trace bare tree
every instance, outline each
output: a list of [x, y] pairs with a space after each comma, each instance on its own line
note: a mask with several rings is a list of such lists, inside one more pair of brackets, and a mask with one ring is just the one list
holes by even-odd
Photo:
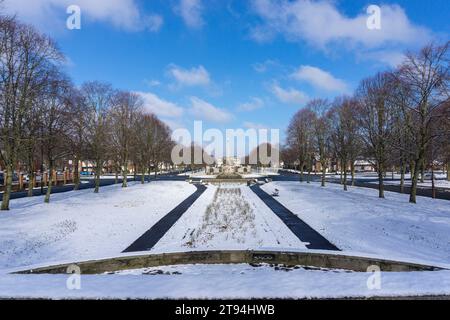
[[347, 182], [347, 175], [349, 164], [352, 160], [354, 150], [358, 148], [355, 147], [359, 140], [357, 119], [355, 115], [355, 109], [357, 106], [356, 100], [348, 97], [342, 97], [335, 100], [332, 107], [329, 112], [328, 115], [331, 125], [331, 139], [335, 153], [339, 159], [341, 170], [343, 173], [343, 186], [345, 191], [348, 191]]
[[111, 86], [108, 84], [96, 82], [89, 82], [82, 85], [81, 92], [87, 109], [86, 126], [87, 156], [89, 161], [92, 161], [95, 167], [95, 187], [94, 192], [98, 194], [100, 185], [100, 177], [108, 159], [108, 154], [111, 134], [110, 131], [110, 119], [109, 115], [112, 107], [113, 90]]
[[440, 129], [439, 130], [440, 134], [438, 138], [439, 142], [438, 145], [438, 149], [439, 159], [443, 165], [446, 170], [447, 176], [447, 180], [450, 181], [450, 99], [448, 99], [446, 103], [442, 107], [439, 111], [441, 115], [440, 118], [441, 119], [438, 124]]
[[[405, 126], [406, 121], [404, 117], [406, 115], [394, 104], [391, 109], [392, 113], [392, 124], [390, 142], [391, 146], [390, 151], [392, 155], [392, 161], [397, 158], [397, 164], [400, 168], [400, 190], [402, 194], [404, 191], [406, 170], [409, 165], [410, 171], [413, 170], [410, 151], [413, 149], [413, 140]], [[394, 98], [395, 100], [400, 98], [402, 94], [397, 94], [397, 89], [395, 85], [393, 85], [390, 95], [390, 99]]]
[[27, 125], [25, 121], [33, 106], [33, 99], [47, 82], [48, 70], [53, 68], [53, 65], [62, 60], [62, 56], [51, 39], [38, 33], [31, 27], [17, 22], [14, 18], [0, 17], [0, 122], [1, 157], [6, 167], [6, 189], [3, 195], [1, 210], [8, 210], [12, 186], [13, 170], [18, 161], [19, 151], [25, 138], [26, 131], [24, 129]]
[[134, 132], [135, 138], [132, 147], [134, 159], [141, 171], [141, 183], [145, 183], [145, 175], [147, 171], [150, 176], [152, 168], [156, 168], [158, 150], [165, 141], [160, 142], [159, 132], [160, 120], [153, 114], [138, 114], [134, 128]]
[[283, 146], [280, 151], [280, 159], [283, 163], [285, 169], [286, 167], [291, 168], [295, 168], [295, 163], [297, 160], [297, 156], [295, 151], [292, 147], [288, 146]]
[[[171, 151], [175, 143], [171, 139], [171, 132], [168, 126], [158, 119], [156, 117], [156, 121], [154, 122], [153, 135], [154, 138], [152, 148], [152, 158], [151, 158], [155, 168], [155, 176], [156, 178], [157, 171], [162, 165], [165, 162], [171, 161]], [[204, 157], [206, 154], [204, 152]]]
[[442, 134], [440, 131], [432, 131], [432, 124], [440, 115], [438, 111], [449, 99], [449, 82], [450, 78], [449, 59], [449, 41], [445, 45], [439, 46], [432, 44], [424, 48], [417, 54], [408, 54], [406, 60], [395, 74], [398, 86], [403, 88], [397, 91], [401, 94], [397, 104], [404, 114], [405, 124], [405, 129], [413, 140], [413, 149], [409, 150], [410, 156], [415, 169], [412, 173], [412, 184], [410, 198], [410, 203], [416, 203], [416, 197], [419, 174], [419, 170], [424, 167], [427, 148], [432, 141]]
[[321, 166], [322, 175], [321, 176], [321, 186], [325, 188], [326, 174], [328, 161], [330, 156], [330, 129], [329, 118], [327, 117], [327, 113], [330, 107], [328, 100], [321, 99], [312, 100], [307, 106], [309, 108], [315, 113], [315, 117], [313, 122], [314, 140], [313, 138], [315, 150], [318, 155]]
[[46, 195], [44, 201], [49, 204], [53, 184], [57, 182], [57, 173], [55, 173], [55, 165], [57, 160], [67, 157], [70, 153], [69, 144], [70, 141], [68, 135], [70, 123], [70, 115], [68, 106], [69, 104], [71, 85], [67, 79], [55, 70], [54, 78], [49, 81], [47, 93], [46, 91], [41, 102], [41, 123], [43, 130], [43, 138], [42, 143], [48, 166], [47, 166], [49, 177]]
[[22, 148], [19, 149], [21, 162], [27, 166], [28, 176], [28, 195], [29, 197], [33, 196], [33, 188], [35, 184], [36, 178], [35, 173], [37, 169], [36, 166], [36, 161], [37, 154], [39, 149], [42, 144], [42, 140], [39, 134], [41, 131], [40, 116], [39, 99], [33, 97], [33, 105], [29, 112], [26, 115], [26, 119], [25, 121], [27, 124], [24, 129], [24, 137], [22, 145]]
[[389, 104], [389, 99], [392, 75], [385, 73], [378, 73], [376, 76], [363, 80], [360, 85], [357, 91], [357, 98], [359, 103], [358, 114], [361, 136], [368, 151], [368, 155], [374, 159], [378, 175], [378, 183], [379, 197], [384, 199], [384, 175], [387, 167], [388, 155], [392, 152], [393, 115], [391, 106]]
[[296, 151], [299, 164], [300, 176], [300, 182], [304, 182], [304, 176], [303, 172], [306, 165], [309, 170], [312, 161], [313, 153], [312, 147], [313, 133], [313, 128], [312, 124], [315, 118], [315, 114], [310, 109], [306, 108], [297, 112], [292, 118], [287, 131], [287, 142], [288, 146]]
[[[79, 165], [81, 160], [86, 160], [95, 167], [95, 192], [99, 192], [101, 174], [108, 163], [113, 163], [116, 173], [120, 167], [123, 178], [123, 187], [127, 185], [127, 169], [130, 161], [139, 166], [144, 179], [146, 168], [155, 170], [155, 175], [160, 168], [171, 163], [170, 155], [173, 142], [170, 138], [170, 129], [162, 122], [154, 116], [143, 116], [140, 111], [142, 104], [140, 96], [127, 92], [115, 92], [110, 85], [97, 82], [90, 82], [83, 85], [80, 90], [75, 90], [62, 71], [60, 63], [65, 59], [51, 39], [39, 33], [29, 26], [19, 23], [15, 18], [4, 16], [0, 11], [0, 138], [1, 162], [5, 170], [6, 189], [3, 195], [2, 210], [8, 210], [15, 168], [28, 170], [29, 178], [29, 195], [32, 195], [38, 161], [40, 161], [42, 177], [45, 169], [50, 174], [45, 201], [49, 203], [52, 187], [56, 182], [54, 172], [61, 167], [65, 168], [67, 163], [72, 159], [75, 190], [80, 186]], [[41, 190], [45, 186], [41, 176]]]
[[432, 135], [436, 135], [436, 138], [431, 142], [427, 151], [426, 163], [431, 170], [432, 186], [432, 192], [434, 198], [436, 194], [434, 179], [435, 177], [434, 173], [437, 166], [442, 166], [443, 172], [447, 171], [447, 180], [450, 180], [450, 175], [449, 171], [450, 167], [450, 99], [446, 103], [441, 106], [437, 112], [440, 115], [435, 119], [437, 120], [431, 124]]
[[81, 160], [85, 159], [86, 152], [87, 138], [86, 131], [89, 112], [88, 105], [86, 104], [80, 91], [72, 87], [67, 98], [67, 109], [68, 107], [70, 125], [68, 131], [69, 142], [71, 146], [71, 154], [73, 170], [72, 169], [74, 187], [75, 191], [79, 189], [80, 181], [79, 165]]
[[121, 164], [123, 181], [122, 182], [122, 187], [127, 187], [127, 179], [129, 160], [131, 159], [130, 154], [134, 138], [134, 127], [142, 108], [143, 104], [142, 99], [136, 94], [128, 92], [117, 92], [114, 97], [113, 107], [111, 112], [112, 134], [112, 152], [116, 152]]

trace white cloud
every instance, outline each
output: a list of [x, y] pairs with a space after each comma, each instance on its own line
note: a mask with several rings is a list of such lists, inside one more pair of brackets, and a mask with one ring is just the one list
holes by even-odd
[[203, 6], [200, 0], [180, 0], [178, 5], [175, 9], [176, 13], [181, 16], [186, 25], [191, 28], [200, 28], [204, 25], [204, 21], [202, 16]]
[[148, 92], [135, 92], [141, 96], [144, 102], [144, 107], [146, 111], [151, 112], [158, 116], [167, 117], [179, 117], [183, 115], [183, 109], [176, 104], [165, 100], [160, 98], [156, 95], [152, 93]]
[[161, 27], [163, 23], [163, 19], [160, 15], [154, 14], [143, 15], [140, 11], [136, 0], [79, 0], [75, 1], [71, 0], [6, 0], [4, 6], [7, 12], [11, 14], [17, 14], [19, 19], [38, 26], [44, 28], [51, 26], [53, 28], [60, 26], [62, 30], [65, 28], [65, 21], [68, 16], [66, 9], [69, 5], [76, 4], [81, 8], [82, 28], [85, 20], [105, 22], [111, 24], [115, 27], [131, 31], [135, 31], [148, 30], [152, 32], [158, 31]]
[[381, 50], [377, 51], [362, 53], [358, 56], [359, 59], [364, 60], [376, 60], [381, 62], [384, 64], [394, 68], [399, 66], [401, 63], [405, 61], [406, 57], [407, 56], [403, 53], [398, 51], [388, 50]]
[[152, 32], [157, 32], [160, 30], [164, 23], [164, 20], [162, 16], [155, 14], [151, 14], [143, 19], [142, 23], [146, 28], [147, 29]]
[[179, 85], [184, 86], [205, 86], [210, 85], [211, 81], [209, 73], [203, 66], [195, 67], [189, 69], [185, 69], [181, 67], [174, 65], [170, 65], [168, 71], [169, 75], [175, 79]]
[[268, 126], [259, 123], [249, 122], [247, 121], [243, 123], [244, 128], [249, 129], [261, 130], [262, 129], [269, 129]]
[[191, 106], [190, 113], [197, 118], [202, 120], [206, 120], [219, 123], [224, 123], [229, 121], [232, 119], [232, 115], [226, 111], [211, 104], [203, 100], [196, 97], [191, 97]]
[[278, 62], [270, 59], [267, 60], [261, 63], [257, 63], [253, 64], [253, 68], [256, 72], [260, 73], [264, 73], [270, 68], [268, 67], [274, 66], [278, 64]]
[[280, 34], [290, 41], [305, 41], [310, 44], [323, 49], [332, 44], [339, 44], [351, 49], [358, 45], [368, 48], [373, 48], [389, 44], [400, 44], [405, 45], [425, 43], [430, 38], [430, 31], [422, 27], [414, 25], [408, 18], [404, 10], [399, 5], [381, 5], [381, 30], [368, 30], [366, 23], [368, 16], [365, 11], [354, 17], [348, 17], [341, 13], [336, 6], [335, 1], [296, 0], [292, 1], [282, 0], [252, 0], [254, 12], [261, 18], [262, 23], [254, 28], [252, 34], [255, 40], [262, 41], [267, 41]]
[[302, 66], [290, 76], [295, 79], [300, 81], [304, 81], [310, 84], [316, 88], [334, 92], [347, 92], [348, 88], [347, 84], [343, 80], [336, 78], [331, 74], [319, 68], [311, 66], [306, 65]]
[[181, 121], [172, 119], [168, 119], [162, 118], [161, 120], [167, 125], [168, 125], [171, 130], [175, 130], [180, 128], [184, 128], [185, 126]]
[[154, 80], [156, 79], [149, 80], [145, 79], [144, 82], [147, 86], [152, 87], [156, 87], [161, 85], [161, 82], [158, 80]]
[[252, 97], [249, 102], [244, 103], [238, 106], [237, 110], [243, 112], [247, 112], [256, 110], [262, 108], [264, 105], [264, 101], [260, 98], [256, 97]]
[[304, 93], [300, 91], [293, 88], [289, 88], [285, 89], [276, 84], [274, 84], [271, 88], [272, 93], [282, 102], [288, 104], [302, 104], [306, 103], [309, 99], [309, 97]]

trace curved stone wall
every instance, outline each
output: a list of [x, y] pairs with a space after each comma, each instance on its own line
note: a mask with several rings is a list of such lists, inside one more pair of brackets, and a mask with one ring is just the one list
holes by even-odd
[[[305, 266], [321, 268], [349, 270], [359, 272], [366, 272], [368, 267], [376, 265], [383, 271], [387, 272], [422, 271], [433, 271], [442, 269], [433, 266], [414, 264], [410, 263], [337, 254], [310, 252], [289, 252], [267, 251], [233, 251], [203, 251], [127, 256], [101, 260], [97, 260], [74, 263], [80, 268], [82, 274], [99, 274], [101, 273], [166, 265], [195, 264], [226, 264], [249, 263], [259, 263], [282, 264], [290, 266]], [[68, 267], [74, 264], [65, 264], [22, 271], [17, 273], [47, 273], [51, 274], [66, 273]]]

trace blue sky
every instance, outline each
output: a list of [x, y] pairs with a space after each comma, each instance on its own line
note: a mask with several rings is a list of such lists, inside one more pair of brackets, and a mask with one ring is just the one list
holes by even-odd
[[[291, 116], [313, 98], [351, 94], [361, 79], [398, 64], [405, 50], [416, 50], [428, 42], [448, 40], [450, 31], [450, 3], [446, 0], [421, 1], [417, 0], [376, 1], [354, 0], [319, 1], [307, 0], [147, 0], [5, 0], [6, 11], [17, 13], [20, 19], [33, 24], [56, 39], [61, 49], [68, 57], [67, 70], [77, 85], [90, 80], [109, 81], [114, 87], [142, 93], [147, 109], [156, 114], [174, 128], [183, 126], [192, 127], [193, 120], [204, 120], [205, 127], [228, 128], [241, 128], [260, 127], [285, 129]], [[65, 27], [67, 16], [66, 9], [71, 3], [81, 7], [81, 30], [69, 30]], [[381, 30], [370, 30], [366, 27], [367, 7], [372, 4], [381, 6]]]

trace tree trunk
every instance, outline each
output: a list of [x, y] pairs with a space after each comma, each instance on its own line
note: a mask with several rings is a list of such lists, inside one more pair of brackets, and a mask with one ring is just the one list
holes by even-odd
[[[344, 191], [347, 191], [348, 190], [347, 183], [347, 172], [346, 168], [347, 162], [344, 158], [343, 162], [344, 166], [343, 177], [343, 185]], [[342, 170], [341, 168], [341, 172], [342, 174]]]
[[385, 198], [384, 193], [384, 180], [383, 173], [384, 167], [382, 163], [379, 163], [377, 167], [378, 167], [378, 180], [379, 188], [378, 186], [379, 194], [379, 198]]
[[432, 198], [435, 199], [436, 199], [436, 191], [435, 184], [434, 169], [434, 165], [432, 162], [431, 167], [431, 172], [432, 188]]
[[423, 183], [424, 183], [424, 179], [425, 165], [425, 160], [422, 160], [421, 165], [421, 171], [420, 182]]
[[355, 169], [354, 162], [352, 159], [351, 166], [351, 183], [352, 187], [355, 186]]
[[322, 163], [322, 171], [321, 186], [324, 187], [325, 187], [326, 181], [325, 183], [326, 173], [326, 164]]
[[410, 178], [411, 182], [412, 182], [414, 174], [415, 174], [415, 163], [412, 159], [410, 162]]
[[79, 167], [79, 162], [77, 158], [73, 161], [74, 168], [73, 173], [74, 190], [78, 190], [80, 186], [80, 182]]
[[5, 190], [3, 194], [2, 202], [1, 206], [1, 210], [9, 210], [9, 208], [10, 196], [12, 191], [13, 173], [13, 165], [9, 163], [6, 167], [6, 177], [4, 174], [4, 178], [6, 183]]
[[448, 162], [447, 163], [447, 180], [450, 181], [450, 161]]
[[35, 186], [35, 169], [33, 159], [33, 155], [30, 151], [30, 153], [28, 157], [29, 161], [28, 162], [28, 169], [29, 167], [28, 173], [29, 177], [28, 182], [28, 192], [27, 196], [30, 197], [34, 196], [33, 195], [33, 190]]
[[[418, 182], [419, 174], [419, 170], [414, 170], [414, 174], [411, 179], [411, 187], [409, 203], [416, 203], [417, 186]], [[417, 162], [421, 163], [420, 162], [420, 160], [415, 163], [416, 169], [417, 167]]]
[[[127, 171], [126, 164], [122, 166], [122, 177], [123, 179], [122, 184], [122, 188], [126, 188], [128, 186], [127, 181]], [[125, 163], [127, 163], [126, 161]]]
[[32, 156], [30, 156], [29, 159], [30, 159], [28, 165], [29, 168], [28, 173], [28, 191], [27, 195], [28, 197], [32, 197], [33, 195], [33, 191], [35, 184], [35, 169], [33, 163]]
[[145, 182], [145, 166], [141, 166], [142, 170], [140, 171], [142, 171], [141, 180], [141, 184], [144, 184]]
[[33, 196], [33, 192], [35, 181], [35, 174], [33, 169], [32, 168], [29, 172], [28, 190], [28, 197], [32, 197]]
[[47, 187], [48, 181], [48, 172], [46, 171], [44, 172], [43, 173], [43, 183], [41, 188], [41, 192], [43, 195], [43, 187]]
[[307, 183], [310, 184], [310, 183], [311, 177], [310, 179], [311, 171], [311, 167], [313, 166], [309, 166], [308, 171], [307, 179]]
[[100, 183], [100, 177], [101, 165], [97, 164], [96, 168], [95, 177], [95, 186], [94, 193], [99, 193]]
[[44, 201], [45, 203], [49, 203], [50, 201], [50, 197], [52, 189], [53, 179], [53, 166], [53, 161], [50, 160], [49, 163], [49, 181], [45, 197]]
[[301, 182], [305, 181], [304, 180], [303, 170], [304, 162], [300, 162], [299, 167], [299, 181]]
[[403, 193], [404, 193], [405, 174], [405, 165], [403, 161], [401, 163], [401, 171], [400, 188], [400, 192]]

